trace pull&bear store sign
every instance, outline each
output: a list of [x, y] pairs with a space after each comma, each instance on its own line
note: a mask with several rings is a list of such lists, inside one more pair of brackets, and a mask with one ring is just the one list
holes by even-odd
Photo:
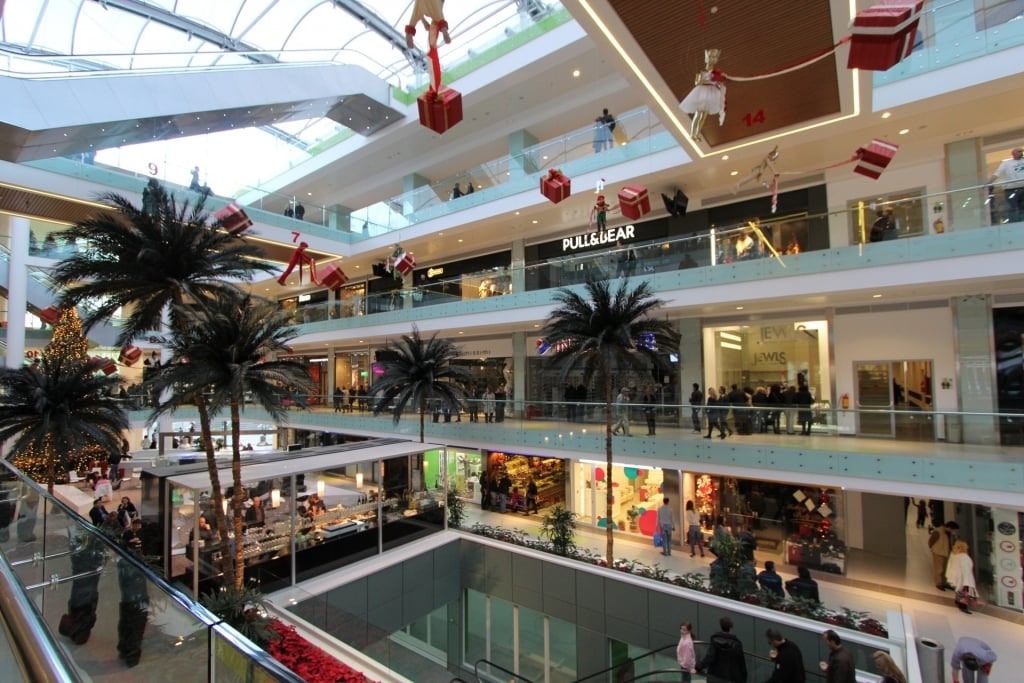
[[634, 240], [635, 236], [635, 226], [631, 224], [615, 228], [611, 228], [601, 231], [595, 231], [565, 238], [562, 241], [562, 252], [570, 252], [605, 245], [613, 245], [618, 241]]

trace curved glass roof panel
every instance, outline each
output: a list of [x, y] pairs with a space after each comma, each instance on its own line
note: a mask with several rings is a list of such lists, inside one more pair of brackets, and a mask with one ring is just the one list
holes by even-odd
[[[426, 32], [418, 24], [413, 54], [406, 50], [404, 31], [414, 0], [18, 0], [6, 2], [0, 24], [0, 68], [16, 75], [39, 77], [82, 71], [204, 69], [279, 62], [338, 63], [359, 66], [399, 89], [412, 90], [428, 83], [423, 54], [427, 48]], [[559, 0], [451, 0], [444, 5], [453, 43], [440, 47], [443, 70], [504, 40], [537, 19], [537, 8], [559, 10]], [[278, 124], [272, 128], [253, 129], [241, 137], [237, 131], [223, 134], [237, 145], [244, 137], [246, 147], [266, 147], [262, 158], [275, 160], [251, 165], [262, 181], [316, 153], [319, 144], [337, 137], [346, 129], [328, 118]], [[184, 139], [125, 147], [102, 154], [107, 163], [138, 169], [143, 160], [162, 159], [173, 168], [189, 169], [194, 162], [218, 156], [221, 133], [210, 133], [183, 146]], [[240, 186], [236, 178], [216, 178], [218, 190], [225, 192]]]

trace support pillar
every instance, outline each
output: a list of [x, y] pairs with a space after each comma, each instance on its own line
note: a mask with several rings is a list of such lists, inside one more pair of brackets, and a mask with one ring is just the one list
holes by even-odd
[[508, 135], [509, 153], [510, 157], [508, 170], [510, 179], [527, 176], [538, 171], [538, 164], [532, 155], [528, 155], [524, 151], [538, 143], [538, 139], [526, 130], [518, 130]]
[[689, 396], [692, 390], [692, 384], [696, 382], [701, 385], [702, 391], [706, 394], [705, 380], [703, 370], [703, 335], [701, 322], [700, 318], [677, 320], [677, 330], [680, 334], [679, 359], [677, 366], [677, 380], [679, 389], [678, 404], [687, 404], [679, 410], [678, 424], [683, 427], [689, 426], [691, 422], [691, 412], [688, 405]]
[[27, 281], [28, 275], [27, 258], [29, 251], [30, 224], [28, 219], [17, 216], [7, 216], [10, 239], [10, 252], [8, 265], [7, 308], [7, 342], [5, 368], [19, 368], [24, 365], [25, 351], [25, 324], [27, 308]]
[[977, 188], [949, 193], [946, 209], [946, 214], [949, 218], [946, 230], [962, 231], [986, 226], [990, 224], [991, 207], [988, 201], [987, 189], [981, 186], [987, 177], [979, 138], [971, 138], [945, 144], [945, 168], [947, 188]]
[[511, 258], [511, 291], [514, 293], [521, 293], [526, 291], [525, 262], [525, 242], [521, 239], [517, 239], [512, 241]]
[[408, 216], [415, 212], [418, 203], [415, 199], [415, 192], [417, 189], [431, 185], [431, 181], [426, 177], [416, 173], [411, 173], [403, 176], [402, 216]]
[[340, 204], [337, 204], [326, 207], [326, 223], [329, 228], [341, 231], [352, 232], [351, 219], [351, 209]]
[[954, 331], [954, 343], [958, 369], [957, 390], [959, 409], [966, 413], [989, 413], [975, 415], [951, 416], [946, 419], [946, 436], [949, 441], [970, 444], [999, 445], [998, 419], [990, 415], [998, 411], [993, 372], [995, 365], [993, 337], [992, 303], [990, 295], [958, 296], [952, 300]]
[[510, 394], [512, 408], [515, 415], [521, 419], [525, 418], [526, 380], [527, 359], [526, 354], [526, 332], [515, 332], [512, 334], [513, 356], [512, 362], [513, 368], [513, 374], [511, 386], [505, 389]]

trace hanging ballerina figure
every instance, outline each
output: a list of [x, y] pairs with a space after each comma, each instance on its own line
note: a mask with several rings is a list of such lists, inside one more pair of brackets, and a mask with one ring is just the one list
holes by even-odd
[[437, 41], [439, 32], [447, 45], [451, 40], [448, 30], [449, 26], [443, 15], [443, 6], [444, 0], [415, 0], [409, 21], [405, 28], [406, 42], [409, 49], [414, 48], [413, 38], [416, 33], [416, 23], [421, 22], [424, 28], [428, 33], [428, 56], [432, 63], [432, 83], [431, 87], [435, 92], [440, 90], [441, 86], [440, 64], [437, 49]]
[[726, 93], [725, 78], [722, 72], [716, 67], [721, 51], [717, 49], [708, 49], [704, 51], [705, 57], [705, 68], [695, 77], [695, 86], [679, 105], [683, 112], [692, 116], [691, 127], [691, 136], [696, 141], [702, 140], [701, 132], [708, 114], [718, 114], [720, 126], [724, 124], [726, 109]]

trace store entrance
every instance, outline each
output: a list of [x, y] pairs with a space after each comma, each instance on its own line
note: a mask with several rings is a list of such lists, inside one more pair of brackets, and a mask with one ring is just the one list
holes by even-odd
[[927, 360], [858, 361], [853, 364], [856, 381], [857, 435], [886, 437], [900, 440], [923, 441], [934, 441], [934, 425], [932, 383], [932, 362]]

